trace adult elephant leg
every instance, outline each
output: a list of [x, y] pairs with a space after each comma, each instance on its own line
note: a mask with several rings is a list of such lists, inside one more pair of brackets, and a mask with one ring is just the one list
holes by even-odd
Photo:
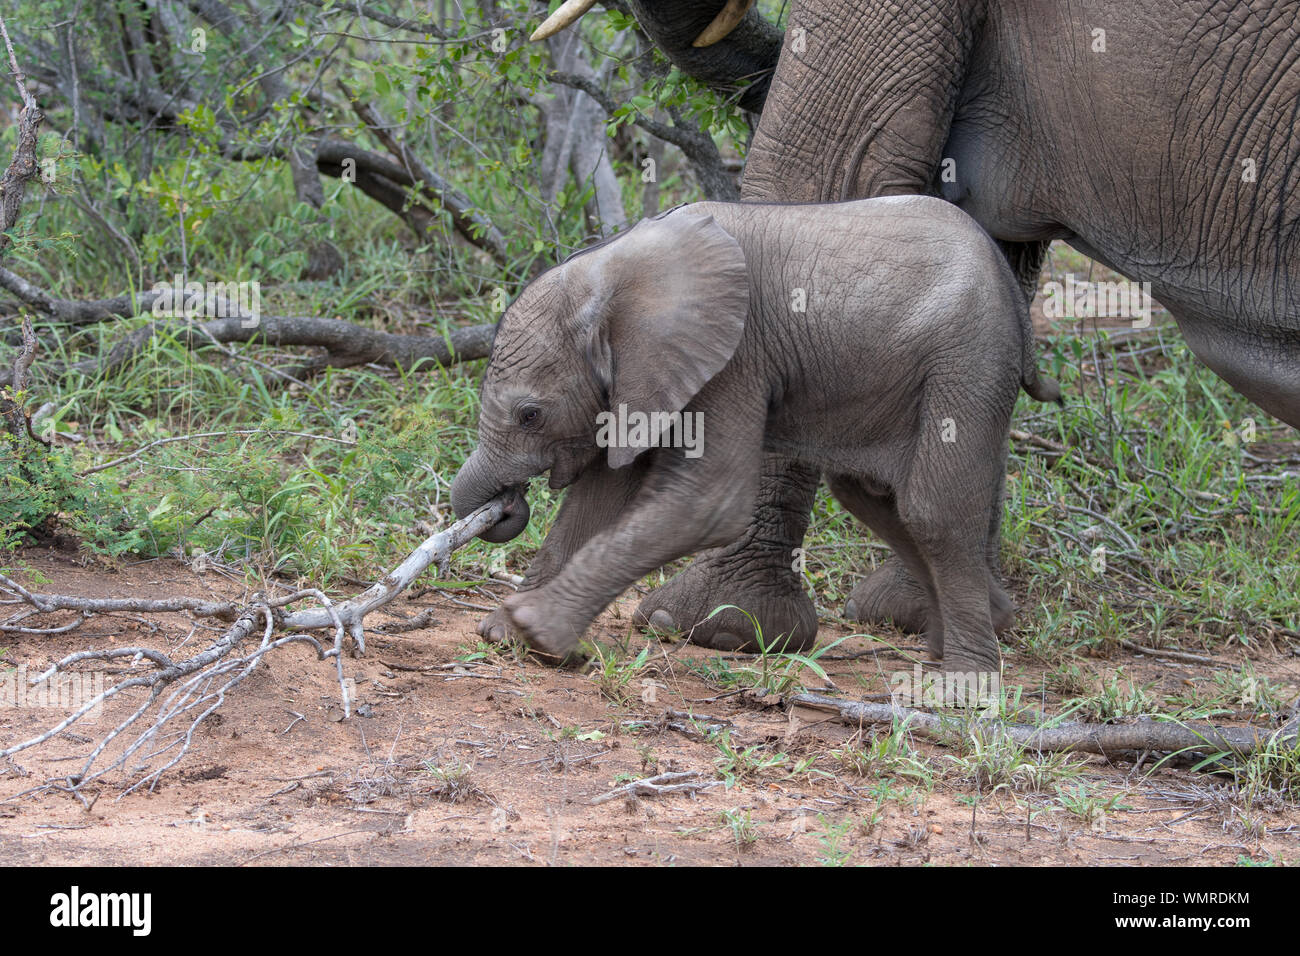
[[[844, 506], [894, 549], [895, 553], [854, 587], [844, 608], [844, 616], [850, 619], [879, 625], [892, 624], [905, 631], [925, 634], [930, 652], [942, 657], [943, 649], [941, 630], [932, 618], [936, 595], [929, 570], [918, 546], [898, 515], [897, 504], [893, 496], [872, 493], [856, 479], [846, 476], [836, 476], [830, 480], [831, 491]], [[990, 612], [995, 632], [1006, 631], [1014, 622], [1014, 605], [998, 581], [997, 565], [1001, 511], [1001, 485], [999, 481], [989, 525], [985, 553], [989, 571], [988, 582]]]
[[832, 493], [857, 518], [894, 549], [895, 554], [855, 586], [845, 606], [844, 615], [849, 619], [878, 624], [893, 624], [905, 631], [926, 634], [928, 648], [933, 655], [942, 656], [942, 633], [930, 616], [936, 600], [930, 573], [915, 543], [899, 518], [893, 496], [873, 493], [859, 480], [850, 476], [836, 475], [829, 482]]
[[[768, 649], [798, 650], [814, 644], [818, 627], [815, 609], [794, 569], [796, 562], [795, 549], [800, 547], [807, 527], [820, 472], [787, 458], [765, 454], [755, 513], [748, 530], [731, 545], [703, 553], [692, 565], [646, 597], [637, 610], [634, 620], [643, 626], [684, 632], [693, 643], [721, 650], [759, 649], [754, 626], [736, 607], [751, 615], [761, 628], [763, 643]], [[725, 605], [735, 606], [710, 617], [714, 610]]]

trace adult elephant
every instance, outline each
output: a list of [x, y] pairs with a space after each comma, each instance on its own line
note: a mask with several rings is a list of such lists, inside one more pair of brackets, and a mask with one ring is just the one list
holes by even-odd
[[[1060, 239], [1133, 280], [1149, 282], [1154, 296], [1172, 312], [1194, 354], [1237, 390], [1283, 421], [1300, 427], [1300, 289], [1291, 281], [1300, 259], [1300, 0], [793, 0], [784, 37], [743, 0], [627, 0], [642, 27], [681, 69], [720, 89], [739, 90], [742, 104], [762, 113], [749, 153], [741, 194], [747, 200], [810, 202], [906, 193], [936, 192], [971, 214], [1004, 248], [1027, 292], [1036, 280], [1049, 240]], [[791, 568], [791, 552], [801, 543], [818, 475], [769, 458], [756, 517], [748, 533], [728, 548], [710, 553], [644, 601], [639, 616], [658, 624], [695, 625], [695, 640], [726, 645], [749, 625], [731, 611], [703, 620], [719, 604], [732, 603], [754, 611], [767, 634], [816, 631], [815, 614]], [[901, 565], [891, 560], [858, 587], [845, 610], [850, 617], [914, 624], [915, 589]], [[592, 4], [576, 0], [566, 11]]]

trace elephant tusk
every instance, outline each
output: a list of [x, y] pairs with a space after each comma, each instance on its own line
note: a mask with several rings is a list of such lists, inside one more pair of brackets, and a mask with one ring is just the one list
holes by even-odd
[[530, 41], [537, 41], [546, 39], [560, 32], [578, 20], [593, 7], [598, 0], [565, 0], [565, 2], [530, 35]]
[[756, 0], [727, 0], [726, 4], [709, 25], [694, 39], [693, 46], [699, 48], [711, 46], [729, 35], [739, 24], [753, 5]]

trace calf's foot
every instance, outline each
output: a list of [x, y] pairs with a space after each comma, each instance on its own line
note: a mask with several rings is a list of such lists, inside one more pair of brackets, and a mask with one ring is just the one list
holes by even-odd
[[589, 622], [580, 619], [549, 594], [546, 587], [517, 592], [506, 599], [502, 607], [509, 628], [532, 649], [546, 656], [562, 661], [576, 648]]

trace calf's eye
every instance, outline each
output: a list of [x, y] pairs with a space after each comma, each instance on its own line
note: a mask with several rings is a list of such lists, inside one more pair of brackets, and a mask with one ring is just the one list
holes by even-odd
[[535, 405], [527, 405], [520, 408], [518, 414], [518, 421], [521, 426], [530, 427], [537, 425], [540, 421], [541, 415], [541, 411], [539, 407]]

